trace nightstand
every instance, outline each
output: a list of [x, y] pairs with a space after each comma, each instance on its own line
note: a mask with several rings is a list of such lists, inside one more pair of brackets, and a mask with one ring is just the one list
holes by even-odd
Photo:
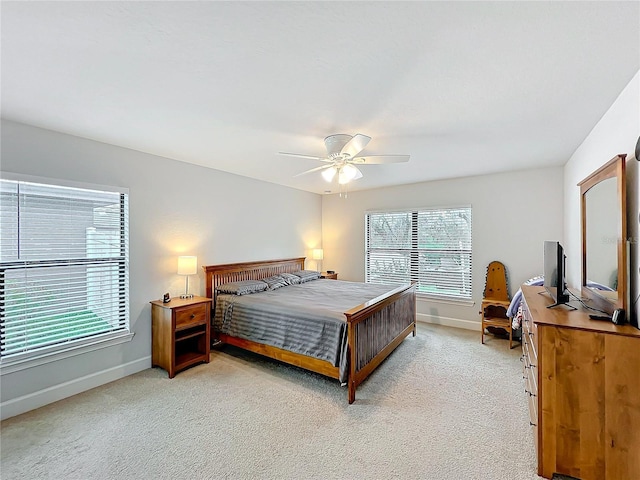
[[337, 280], [338, 278], [338, 273], [335, 273], [321, 272], [321, 278]]
[[203, 362], [208, 363], [210, 354], [210, 343], [211, 299], [196, 296], [188, 299], [173, 298], [169, 303], [164, 303], [160, 300], [151, 301], [152, 315], [152, 366], [159, 366], [168, 372], [169, 378], [173, 378], [178, 372], [192, 365]]

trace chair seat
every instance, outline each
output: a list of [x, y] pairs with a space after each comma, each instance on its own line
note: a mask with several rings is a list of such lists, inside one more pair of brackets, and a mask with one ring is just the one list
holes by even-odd
[[494, 327], [498, 327], [506, 329], [511, 329], [511, 320], [508, 318], [498, 318], [486, 317], [483, 321], [485, 328], [490, 326]]

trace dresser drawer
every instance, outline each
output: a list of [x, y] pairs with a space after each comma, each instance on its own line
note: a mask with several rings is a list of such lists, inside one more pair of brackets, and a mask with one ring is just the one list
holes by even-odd
[[523, 363], [524, 361], [523, 370], [523, 377], [525, 380], [525, 387], [527, 391], [532, 393], [537, 394], [538, 387], [537, 372], [537, 366], [533, 363], [531, 357], [524, 356]]
[[524, 375], [525, 379], [525, 392], [532, 395], [537, 397], [538, 391], [537, 382], [535, 373], [535, 369], [530, 366], [525, 364], [525, 371]]
[[176, 309], [175, 314], [175, 326], [176, 330], [190, 327], [196, 325], [205, 324], [208, 320], [206, 317], [207, 305], [203, 303], [195, 305], [182, 307]]
[[523, 338], [522, 347], [523, 351], [523, 355], [527, 357], [530, 364], [537, 366], [538, 362], [538, 358], [536, 354], [536, 350], [534, 349], [533, 344], [530, 337], [529, 338], [528, 334], [525, 342]]
[[[538, 338], [537, 327], [533, 321], [525, 317], [522, 323], [523, 327], [522, 333], [523, 339], [523, 344], [528, 344], [529, 356], [537, 361], [538, 344]], [[526, 310], [525, 308], [525, 313], [529, 313]]]
[[538, 414], [538, 360], [534, 346], [536, 335], [531, 332], [531, 325], [535, 325], [530, 321], [523, 321], [523, 333], [522, 346], [523, 354], [522, 358], [523, 364], [524, 391], [527, 398], [530, 424], [535, 429], [534, 437], [537, 437]]
[[538, 405], [537, 400], [537, 395], [533, 395], [527, 394], [529, 410], [530, 422], [532, 426], [537, 426], [538, 422], [538, 414], [537, 409]]

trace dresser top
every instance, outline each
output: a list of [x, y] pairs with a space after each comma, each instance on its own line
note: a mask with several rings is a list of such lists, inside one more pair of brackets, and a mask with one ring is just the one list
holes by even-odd
[[579, 301], [574, 300], [569, 303], [578, 310], [571, 310], [567, 307], [562, 305], [551, 308], [546, 308], [554, 303], [552, 299], [542, 286], [529, 286], [523, 285], [521, 288], [534, 322], [540, 326], [545, 325], [576, 329], [588, 331], [613, 334], [640, 338], [640, 330], [628, 324], [620, 326], [616, 325], [609, 321], [595, 320], [589, 318], [589, 314], [602, 314], [599, 312], [588, 309], [581, 305]]

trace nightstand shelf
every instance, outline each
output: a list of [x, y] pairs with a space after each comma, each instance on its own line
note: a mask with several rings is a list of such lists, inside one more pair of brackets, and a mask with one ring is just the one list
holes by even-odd
[[325, 272], [321, 272], [321, 278], [337, 280], [338, 278], [338, 273], [335, 272], [331, 273]]
[[158, 366], [166, 370], [172, 379], [178, 372], [198, 363], [208, 363], [210, 351], [210, 327], [211, 299], [203, 297], [195, 297], [187, 299], [173, 299], [168, 304], [158, 300], [150, 302], [152, 306], [152, 366]]
[[188, 351], [184, 353], [176, 353], [176, 359], [175, 366], [176, 372], [184, 369], [191, 365], [203, 362], [202, 361], [202, 354], [196, 351]]
[[184, 340], [195, 337], [201, 337], [203, 332], [204, 332], [204, 327], [200, 327], [202, 328], [193, 329], [196, 331], [191, 331], [191, 329], [185, 333], [185, 331], [176, 331], [176, 342], [184, 341]]

